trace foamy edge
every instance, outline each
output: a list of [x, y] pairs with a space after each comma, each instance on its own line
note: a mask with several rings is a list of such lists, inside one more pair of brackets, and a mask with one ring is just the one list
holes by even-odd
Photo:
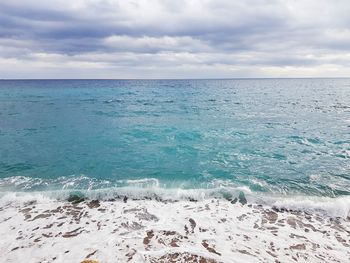
[[248, 187], [241, 187], [231, 188], [223, 187], [208, 189], [185, 189], [177, 188], [172, 189], [153, 186], [155, 187], [122, 187], [108, 188], [96, 190], [61, 190], [34, 192], [0, 192], [0, 205], [15, 203], [21, 204], [29, 201], [44, 202], [64, 201], [73, 195], [77, 195], [89, 200], [107, 200], [111, 201], [124, 198], [136, 200], [177, 201], [183, 200], [196, 201], [201, 201], [211, 199], [225, 199], [236, 203], [240, 194], [243, 193], [247, 203], [268, 206], [272, 208], [299, 211], [320, 214], [331, 217], [340, 217], [345, 218], [350, 217], [350, 196], [333, 197], [305, 196], [306, 195], [292, 196], [271, 195], [252, 192]]

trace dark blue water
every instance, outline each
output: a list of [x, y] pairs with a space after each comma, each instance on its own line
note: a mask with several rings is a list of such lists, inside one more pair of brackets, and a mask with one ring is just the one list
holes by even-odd
[[42, 80], [0, 81], [0, 191], [30, 191], [64, 189], [94, 189], [129, 186], [145, 187], [154, 186], [168, 188], [202, 188], [241, 187], [262, 193], [302, 194], [324, 196], [350, 195], [350, 79], [254, 79], [250, 80]]

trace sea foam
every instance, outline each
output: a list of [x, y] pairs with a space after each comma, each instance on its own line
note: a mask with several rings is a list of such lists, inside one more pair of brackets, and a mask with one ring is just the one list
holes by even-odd
[[299, 262], [341, 262], [350, 256], [348, 233], [350, 226], [349, 218], [331, 218], [318, 215], [295, 211], [279, 210], [273, 207], [248, 203], [244, 205], [238, 202], [233, 204], [225, 199], [206, 199], [197, 201], [179, 200], [175, 202], [144, 200], [84, 201], [77, 204], [50, 199], [42, 195], [16, 195], [12, 194], [1, 197], [0, 230], [2, 241], [0, 245], [0, 252], [5, 262], [68, 262], [81, 262], [84, 258], [95, 259], [102, 263], [117, 262], [231, 262], [293, 262], [295, 258]]

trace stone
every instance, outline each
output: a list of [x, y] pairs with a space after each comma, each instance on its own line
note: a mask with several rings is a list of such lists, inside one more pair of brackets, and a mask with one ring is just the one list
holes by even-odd
[[237, 203], [238, 199], [236, 198], [235, 198], [230, 202], [233, 204]]
[[86, 259], [80, 262], [83, 263], [98, 263], [100, 262], [96, 260]]
[[100, 202], [97, 200], [92, 200], [92, 201], [87, 204], [87, 205], [90, 209], [100, 207]]
[[72, 203], [73, 204], [77, 204], [83, 202], [85, 200], [84, 196], [77, 194], [72, 194], [68, 197], [67, 201]]
[[239, 202], [243, 205], [247, 204], [247, 201], [243, 192], [240, 192], [238, 199]]

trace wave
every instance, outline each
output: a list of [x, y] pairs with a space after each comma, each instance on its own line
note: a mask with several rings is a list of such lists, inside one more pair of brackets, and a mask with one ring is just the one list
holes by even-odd
[[93, 178], [83, 175], [71, 175], [69, 176], [64, 176], [56, 178], [36, 178], [24, 176], [14, 176], [0, 179], [0, 191], [45, 191], [60, 190], [79, 189], [83, 189], [90, 190], [104, 188], [112, 186], [112, 182], [108, 180], [104, 180]]
[[[256, 204], [273, 207], [281, 210], [285, 209], [290, 210], [321, 214], [333, 217], [340, 217], [345, 218], [350, 216], [350, 196], [330, 197], [299, 195], [282, 195], [271, 193], [255, 192], [246, 186], [234, 186], [222, 181], [212, 182], [210, 187], [204, 188], [190, 188], [185, 185], [174, 185], [170, 187], [160, 183], [158, 179], [154, 178], [147, 178], [132, 180], [121, 180], [113, 183], [109, 181], [101, 181], [84, 176], [75, 177], [71, 176], [51, 180], [52, 185], [49, 187], [48, 181], [39, 178], [17, 177], [4, 178], [0, 180], [0, 205], [16, 202], [22, 203], [31, 201], [44, 202], [58, 200], [62, 201], [67, 199], [73, 195], [77, 195], [81, 196], [85, 199], [94, 199], [110, 201], [126, 197], [131, 199], [144, 200], [152, 199], [162, 201], [178, 201], [183, 200], [194, 201], [208, 199], [225, 199], [233, 203], [242, 193], [244, 197], [250, 204]], [[7, 189], [11, 183], [13, 189]], [[32, 190], [40, 185], [39, 190]], [[47, 185], [43, 192], [43, 185]]]

